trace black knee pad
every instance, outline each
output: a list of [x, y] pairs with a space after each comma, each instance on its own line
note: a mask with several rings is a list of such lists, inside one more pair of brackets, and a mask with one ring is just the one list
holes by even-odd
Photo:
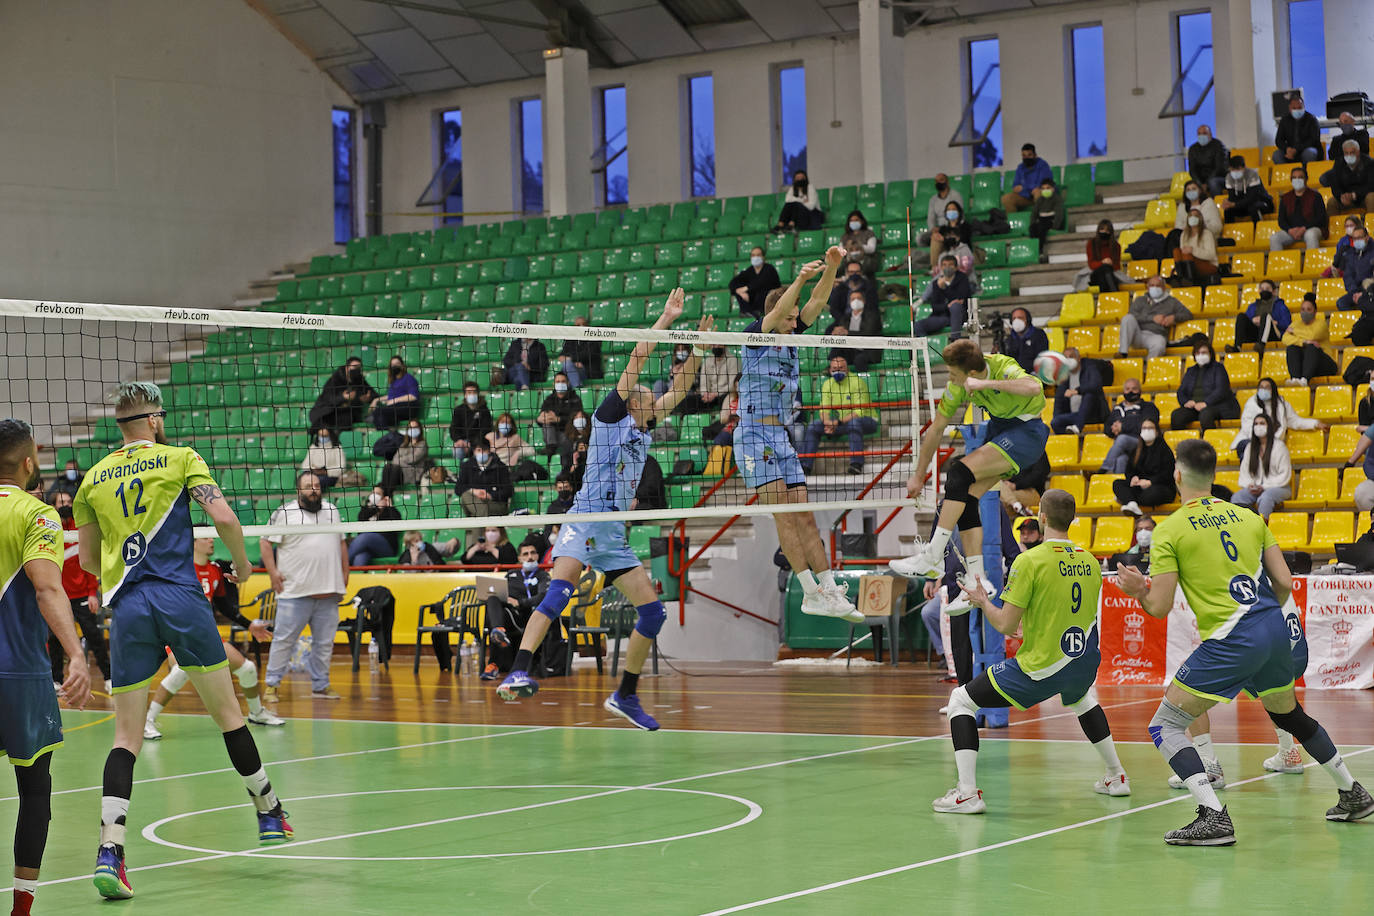
[[954, 461], [947, 472], [945, 492], [945, 498], [958, 502], [969, 502], [969, 489], [974, 484], [976, 479], [973, 473], [960, 459]]
[[957, 522], [957, 526], [960, 531], [967, 531], [982, 528], [979, 500], [969, 498]]
[[1300, 743], [1304, 742], [1312, 738], [1320, 727], [1317, 721], [1309, 716], [1299, 702], [1291, 712], [1281, 714], [1270, 711], [1266, 711], [1272, 722], [1279, 728], [1289, 733]]

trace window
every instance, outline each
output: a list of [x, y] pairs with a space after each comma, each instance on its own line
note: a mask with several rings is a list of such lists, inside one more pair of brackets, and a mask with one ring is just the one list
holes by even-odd
[[713, 79], [711, 75], [690, 76], [687, 80], [687, 123], [689, 176], [690, 194], [694, 197], [712, 197], [716, 194]]
[[1322, 0], [1291, 0], [1288, 4], [1288, 33], [1291, 87], [1302, 89], [1307, 110], [1321, 117], [1327, 97], [1323, 5]]
[[440, 183], [444, 194], [441, 221], [443, 225], [461, 225], [463, 206], [462, 171], [462, 119], [460, 110], [455, 109], [440, 112]]
[[603, 88], [600, 92], [601, 106], [601, 128], [600, 149], [605, 167], [602, 177], [602, 199], [604, 205], [626, 204], [628, 200], [628, 167], [626, 90], [624, 86]]
[[334, 188], [334, 239], [337, 244], [345, 244], [356, 235], [354, 200], [354, 113], [351, 109], [335, 108], [332, 113], [333, 180]]
[[781, 183], [790, 183], [795, 172], [807, 170], [806, 100], [804, 67], [798, 65], [779, 68], [776, 72], [776, 151], [781, 161]]
[[972, 125], [975, 136], [986, 128], [986, 137], [980, 144], [972, 148], [972, 164], [973, 168], [1000, 166], [1003, 162], [1002, 124], [1000, 117], [1001, 94], [999, 38], [971, 40], [968, 45], [968, 80]]
[[523, 212], [535, 214], [543, 212], [543, 160], [542, 101], [538, 98], [520, 100], [516, 103], [518, 154], [520, 173], [516, 208]]
[[1073, 104], [1075, 139], [1075, 155], [1079, 158], [1102, 156], [1107, 154], [1107, 140], [1103, 27], [1099, 24], [1071, 28], [1071, 56], [1073, 80]]
[[1182, 109], [1187, 110], [1197, 107], [1196, 113], [1182, 117], [1182, 143], [1186, 148], [1199, 125], [1206, 124], [1215, 129], [1215, 96], [1212, 85], [1214, 77], [1211, 13], [1201, 12], [1177, 16], [1178, 68], [1183, 80], [1180, 90]]

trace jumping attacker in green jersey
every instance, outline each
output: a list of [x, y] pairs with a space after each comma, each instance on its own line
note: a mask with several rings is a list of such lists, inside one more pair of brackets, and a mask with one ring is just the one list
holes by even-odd
[[997, 663], [967, 685], [955, 688], [945, 709], [950, 725], [958, 774], [957, 786], [931, 804], [940, 813], [977, 814], [987, 810], [976, 780], [976, 761], [979, 744], [975, 717], [979, 709], [1014, 707], [1025, 710], [1057, 695], [1077, 717], [1084, 733], [1106, 765], [1105, 775], [1093, 785], [1096, 793], [1119, 797], [1130, 795], [1130, 784], [1115, 749], [1108, 722], [1093, 689], [1101, 658], [1097, 618], [1102, 579], [1099, 565], [1093, 555], [1069, 540], [1067, 532], [1077, 512], [1073, 495], [1053, 488], [1042, 495], [1039, 520], [1046, 537], [1040, 544], [1020, 554], [1013, 563], [998, 606], [978, 583], [964, 589], [972, 606], [978, 606], [999, 632], [1011, 635], [1020, 623], [1025, 639], [1015, 658]]
[[1243, 690], [1259, 698], [1275, 726], [1288, 732], [1335, 778], [1339, 802], [1325, 813], [1329, 821], [1353, 821], [1374, 813], [1374, 798], [1353, 779], [1324, 728], [1297, 703], [1294, 690], [1294, 644], [1302, 631], [1293, 632], [1281, 609], [1291, 593], [1292, 578], [1280, 548], [1258, 514], [1211, 497], [1217, 456], [1211, 443], [1197, 439], [1184, 441], [1177, 447], [1175, 473], [1182, 506], [1156, 527], [1151, 548], [1151, 579], [1129, 566], [1119, 567], [1119, 586], [1155, 618], [1167, 617], [1179, 586], [1197, 619], [1202, 642], [1178, 669], [1148, 729], [1155, 744], [1198, 802], [1196, 820], [1164, 837], [1170, 845], [1222, 846], [1236, 843], [1229, 811], [1219, 802], [1199, 754], [1185, 733], [1195, 719], [1218, 702], [1230, 702]]
[[235, 696], [222, 640], [194, 569], [190, 504], [193, 499], [209, 515], [231, 555], [237, 576], [244, 582], [251, 573], [241, 527], [201, 456], [192, 449], [167, 445], [161, 392], [155, 384], [137, 382], [120, 385], [112, 398], [124, 444], [97, 463], [86, 473], [73, 504], [82, 567], [100, 576], [103, 596], [112, 613], [110, 649], [116, 725], [114, 745], [105, 764], [101, 810], [101, 840], [93, 882], [105, 898], [132, 897], [124, 866], [124, 841], [136, 756], [141, 748], [148, 690], [169, 646], [222, 733], [232, 763], [242, 778], [257, 810], [260, 844], [286, 843], [293, 833], [266, 773]]

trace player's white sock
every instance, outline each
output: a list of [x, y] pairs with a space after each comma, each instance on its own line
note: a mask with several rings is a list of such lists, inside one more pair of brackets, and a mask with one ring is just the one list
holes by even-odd
[[1354, 781], [1341, 756], [1338, 752], [1334, 757], [1321, 765], [1331, 774], [1339, 789], [1349, 791], [1354, 786]]
[[948, 530], [937, 527], [933, 533], [929, 543], [933, 551], [938, 555], [943, 555], [948, 545], [952, 535], [952, 530]]
[[1184, 784], [1198, 803], [1216, 811], [1221, 811], [1223, 807], [1219, 801], [1207, 774], [1203, 772], [1191, 776], [1184, 780]]
[[1204, 761], [1216, 759], [1216, 755], [1213, 745], [1210, 733], [1206, 733], [1194, 737], [1191, 742]]
[[819, 588], [817, 581], [810, 570], [799, 570], [796, 574], [803, 591], [804, 595], [811, 595], [817, 592]]
[[956, 749], [954, 753], [958, 775], [958, 787], [961, 794], [967, 794], [975, 792], [977, 788], [976, 775], [976, 763], [978, 751], [973, 749]]
[[38, 887], [38, 879], [25, 879], [16, 877], [12, 879], [13, 889], [16, 891], [24, 892], [28, 894], [32, 897], [36, 895], [36, 891]]
[[147, 721], [151, 723], [156, 721], [156, 720], [165, 707], [161, 704], [155, 701], [151, 701], [147, 713]]
[[125, 845], [126, 829], [125, 823], [130, 803], [129, 799], [116, 796], [102, 796], [101, 803], [101, 844], [111, 843], [121, 846]]
[[1126, 773], [1121, 764], [1112, 737], [1109, 736], [1091, 745], [1097, 751], [1105, 763], [1107, 776], [1116, 776]]
[[1281, 729], [1276, 729], [1278, 744], [1278, 748], [1281, 753], [1286, 753], [1294, 748], [1295, 740], [1291, 734]]
[[816, 574], [820, 585], [825, 588], [832, 589], [838, 587], [836, 582], [830, 569], [825, 569]]
[[264, 709], [261, 700], [259, 696], [247, 698], [248, 706], [251, 714], [260, 715]]
[[972, 576], [978, 578], [984, 577], [984, 556], [980, 553], [967, 556], [965, 558], [966, 571]]

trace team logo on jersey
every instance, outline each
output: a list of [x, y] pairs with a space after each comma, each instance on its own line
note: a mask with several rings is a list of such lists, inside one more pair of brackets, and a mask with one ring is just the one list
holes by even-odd
[[1061, 637], [1061, 649], [1065, 655], [1071, 658], [1078, 658], [1086, 652], [1086, 633], [1080, 628], [1075, 626], [1065, 630]]
[[1247, 575], [1242, 574], [1234, 577], [1230, 582], [1228, 588], [1231, 597], [1240, 605], [1253, 605], [1258, 600], [1258, 586], [1254, 579]]
[[121, 559], [126, 567], [133, 567], [139, 564], [146, 555], [147, 545], [146, 539], [142, 532], [136, 531], [125, 540], [121, 548]]
[[45, 528], [54, 532], [62, 532], [61, 524], [45, 516], [36, 516], [35, 522], [37, 527]]
[[586, 549], [590, 550], [594, 550], [596, 547], [596, 538], [593, 536], [586, 538], [585, 543]]
[[764, 463], [772, 463], [775, 459], [775, 450], [770, 446], [765, 446], [763, 450], [762, 456]]

